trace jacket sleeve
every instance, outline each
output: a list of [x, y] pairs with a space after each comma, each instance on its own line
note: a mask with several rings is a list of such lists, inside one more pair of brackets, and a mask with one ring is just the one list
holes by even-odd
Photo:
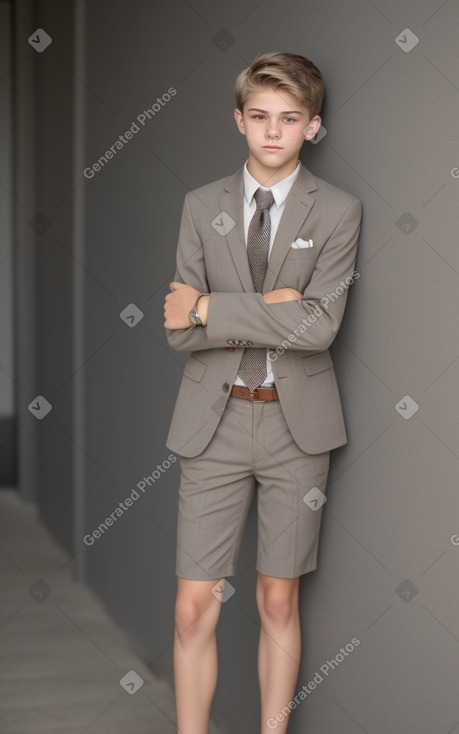
[[[323, 247], [310, 280], [304, 292], [302, 300], [271, 304], [265, 304], [261, 293], [227, 293], [211, 292], [206, 326], [175, 330], [166, 330], [168, 342], [173, 349], [187, 351], [236, 346], [239, 340], [243, 349], [250, 340], [252, 347], [276, 349], [284, 343], [289, 349], [312, 353], [326, 350], [333, 341], [340, 327], [354, 270], [361, 222], [361, 202], [354, 197]], [[209, 293], [201, 242], [193, 222], [188, 193], [184, 205], [177, 254], [177, 269], [175, 279]], [[189, 257], [185, 260], [184, 249], [185, 239]]]

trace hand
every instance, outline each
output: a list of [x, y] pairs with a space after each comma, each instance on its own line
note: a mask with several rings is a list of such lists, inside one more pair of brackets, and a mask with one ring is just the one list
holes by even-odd
[[[171, 293], [167, 294], [165, 298], [164, 313], [165, 320], [164, 327], [170, 329], [179, 329], [191, 327], [191, 322], [188, 316], [189, 311], [193, 308], [196, 299], [200, 292], [194, 288], [188, 285], [174, 281], [170, 283]], [[199, 307], [204, 298], [199, 301]]]
[[263, 295], [263, 299], [267, 304], [283, 302], [297, 300], [302, 300], [303, 294], [293, 288], [285, 287], [287, 288], [282, 288], [271, 291]]

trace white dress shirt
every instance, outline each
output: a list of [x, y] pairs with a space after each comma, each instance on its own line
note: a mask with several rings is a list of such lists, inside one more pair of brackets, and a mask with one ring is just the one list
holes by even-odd
[[[256, 210], [256, 201], [254, 197], [255, 191], [259, 188], [266, 190], [271, 190], [274, 198], [274, 202], [270, 209], [271, 228], [268, 258], [270, 257], [274, 240], [277, 230], [284, 208], [286, 198], [300, 170], [300, 162], [291, 174], [271, 187], [270, 189], [262, 186], [251, 176], [247, 169], [247, 160], [244, 166], [243, 176], [244, 192], [244, 235], [246, 247], [247, 247], [247, 237], [250, 222]], [[266, 351], [267, 373], [267, 377], [261, 386], [272, 386], [274, 383], [274, 376], [272, 371], [271, 362], [268, 357], [268, 348]], [[244, 382], [238, 374], [233, 384], [245, 386]]]

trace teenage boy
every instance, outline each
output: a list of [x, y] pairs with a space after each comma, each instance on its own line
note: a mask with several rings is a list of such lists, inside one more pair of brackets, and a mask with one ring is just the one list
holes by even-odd
[[189, 192], [185, 197], [177, 253], [177, 269], [163, 308], [168, 342], [173, 349], [192, 352], [185, 366], [166, 446], [180, 455], [181, 475], [178, 504], [174, 668], [178, 729], [183, 734], [207, 733], [210, 709], [217, 678], [216, 627], [220, 611], [219, 580], [235, 574], [240, 545], [253, 493], [257, 488], [258, 515], [257, 580], [256, 596], [261, 622], [258, 663], [262, 713], [261, 732], [285, 733], [288, 721], [285, 708], [295, 693], [301, 645], [298, 599], [299, 576], [316, 569], [319, 534], [331, 449], [348, 443], [341, 403], [329, 347], [338, 333], [353, 276], [361, 218], [361, 203], [356, 197], [316, 177], [297, 160], [304, 140], [312, 140], [319, 131], [324, 87], [320, 71], [302, 55], [268, 52], [257, 59], [237, 77], [235, 120], [248, 145], [248, 161], [234, 174]]

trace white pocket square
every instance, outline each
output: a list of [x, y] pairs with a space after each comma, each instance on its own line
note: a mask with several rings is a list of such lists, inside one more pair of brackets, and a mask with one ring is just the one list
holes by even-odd
[[296, 249], [300, 248], [304, 248], [313, 247], [313, 241], [312, 239], [306, 240], [301, 239], [303, 238], [299, 238], [293, 242], [291, 246], [291, 247]]

